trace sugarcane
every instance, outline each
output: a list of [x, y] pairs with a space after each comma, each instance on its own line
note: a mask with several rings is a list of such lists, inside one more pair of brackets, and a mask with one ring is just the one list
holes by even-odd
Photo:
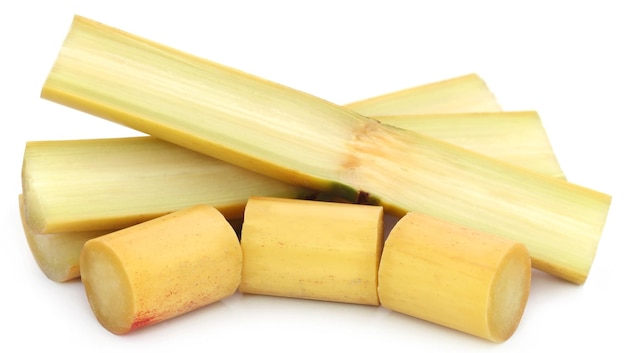
[[381, 305], [386, 308], [496, 342], [503, 342], [512, 336], [522, 319], [530, 293], [531, 279], [531, 260], [527, 249], [523, 244], [500, 237], [456, 225], [422, 214], [411, 212], [402, 217], [391, 230], [384, 244], [378, 275], [379, 287], [378, 292]]
[[101, 325], [114, 334], [123, 334], [170, 319], [219, 301], [235, 293], [241, 280], [242, 255], [240, 245], [234, 230], [218, 210], [208, 205], [198, 204], [136, 225], [89, 240], [85, 243], [80, 255], [81, 280], [90, 306]]
[[378, 268], [383, 242], [383, 208], [379, 206], [268, 197], [252, 197], [247, 201], [241, 234], [243, 261], [242, 277], [239, 292], [248, 293], [379, 306], [378, 293]]
[[127, 126], [145, 133], [288, 183], [334, 194], [352, 202], [382, 205], [387, 212], [403, 215], [409, 212], [420, 212], [446, 221], [520, 242], [528, 247], [534, 267], [575, 283], [584, 283], [589, 273], [611, 200], [609, 195], [517, 167], [417, 133], [385, 124], [309, 94], [191, 55], [82, 17], [77, 15], [42, 89], [42, 97]]

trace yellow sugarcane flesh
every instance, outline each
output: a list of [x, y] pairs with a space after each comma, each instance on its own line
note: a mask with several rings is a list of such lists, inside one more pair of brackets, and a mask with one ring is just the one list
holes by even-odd
[[123, 334], [142, 327], [158, 323], [228, 297], [236, 291], [241, 279], [242, 254], [237, 235], [221, 213], [214, 208], [206, 205], [197, 205], [127, 228], [85, 242], [80, 261], [81, 276], [90, 305], [96, 317], [105, 328], [115, 334]]
[[529, 295], [531, 275], [531, 263], [528, 251], [524, 245], [510, 240], [472, 230], [417, 213], [410, 213], [399, 220], [390, 233], [383, 249], [379, 272], [379, 298], [383, 307], [496, 342], [505, 341], [514, 333], [522, 317]]
[[383, 207], [317, 201], [254, 197], [249, 200], [245, 210], [241, 238], [243, 257], [242, 281], [239, 290], [246, 293], [372, 305], [378, 305], [377, 286], [377, 273], [383, 239]]

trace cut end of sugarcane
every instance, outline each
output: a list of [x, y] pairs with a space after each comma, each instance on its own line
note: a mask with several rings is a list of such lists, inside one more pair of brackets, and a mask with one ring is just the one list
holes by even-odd
[[22, 192], [19, 196], [19, 200], [20, 204], [23, 221], [24, 224], [28, 225], [28, 233], [37, 233], [41, 234], [46, 233], [47, 224], [45, 219], [39, 216], [44, 212], [41, 211], [42, 207], [37, 196], [39, 194], [35, 191], [31, 192], [29, 180], [24, 169], [22, 170]]
[[25, 216], [26, 210], [25, 204], [23, 200], [23, 195], [19, 195], [19, 206], [23, 230], [30, 250], [38, 266], [45, 276], [51, 280], [57, 282], [65, 282], [80, 276], [79, 263], [80, 253], [85, 242], [90, 239], [102, 235], [106, 231], [91, 231], [64, 233], [42, 234], [35, 231], [28, 223]]
[[88, 269], [83, 275], [83, 282], [90, 306], [101, 325], [114, 334], [123, 334], [129, 332], [133, 324], [135, 310], [131, 294], [133, 289], [123, 264], [115, 252], [101, 242], [87, 242], [81, 257], [81, 267]]
[[487, 306], [488, 324], [488, 330], [491, 340], [495, 342], [502, 342], [511, 337], [518, 327], [526, 307], [530, 290], [531, 274], [531, 261], [526, 247], [522, 244], [518, 244], [509, 249], [509, 253], [503, 258], [502, 263], [499, 267], [499, 271], [494, 277], [491, 289], [490, 300]]

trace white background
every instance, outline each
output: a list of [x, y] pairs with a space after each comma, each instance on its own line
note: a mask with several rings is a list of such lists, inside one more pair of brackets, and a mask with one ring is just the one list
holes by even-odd
[[[626, 23], [620, 1], [456, 1], [184, 1], [4, 1], [0, 7], [0, 103], [3, 183], [1, 187], [2, 223], [0, 238], [0, 351], [12, 346], [22, 351], [40, 347], [67, 352], [136, 351], [154, 352], [265, 349], [276, 351], [357, 351], [362, 350], [465, 351], [552, 351], [583, 350], [624, 351], [625, 279], [625, 221], [624, 129], [626, 90]], [[613, 203], [591, 274], [585, 286], [575, 286], [535, 271], [530, 298], [522, 322], [513, 337], [503, 344], [495, 344], [380, 308], [292, 299], [237, 295], [201, 310], [125, 336], [114, 336], [100, 326], [89, 309], [80, 281], [56, 284], [44, 277], [33, 260], [21, 230], [17, 204], [23, 147], [27, 140], [128, 136], [136, 132], [38, 98], [40, 90], [75, 13], [79, 14], [168, 45], [296, 88], [341, 104], [405, 88], [475, 72], [485, 80], [505, 110], [538, 110], [568, 180], [613, 195]]]

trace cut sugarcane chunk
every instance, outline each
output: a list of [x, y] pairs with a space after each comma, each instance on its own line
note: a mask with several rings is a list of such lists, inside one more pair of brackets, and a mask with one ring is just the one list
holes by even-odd
[[514, 333], [521, 319], [527, 302], [530, 289], [531, 269], [530, 257], [526, 248], [523, 244], [458, 226], [417, 213], [409, 213], [399, 220], [390, 233], [383, 249], [379, 272], [379, 297], [383, 307], [497, 342], [505, 341]]
[[420, 212], [454, 223], [524, 243], [529, 249], [535, 267], [575, 283], [583, 283], [587, 278], [603, 228], [611, 199], [608, 195], [511, 165], [414, 132], [389, 126], [313, 96], [184, 53], [81, 17], [76, 17], [57, 59], [42, 89], [42, 97], [106, 118], [143, 132], [288, 183], [327, 192], [336, 192], [349, 200], [379, 204], [400, 215], [410, 211]]
[[242, 281], [239, 290], [246, 293], [372, 305], [378, 305], [377, 284], [377, 274], [383, 238], [383, 207], [316, 201], [253, 197], [246, 206], [241, 238], [243, 257]]
[[122, 334], [145, 326], [152, 325], [218, 301], [233, 294], [240, 283], [242, 260], [241, 248], [235, 232], [226, 220], [215, 208], [205, 205], [197, 205], [112, 233], [87, 241], [84, 245], [80, 260], [81, 276], [90, 305], [97, 319], [108, 330], [116, 334]]

